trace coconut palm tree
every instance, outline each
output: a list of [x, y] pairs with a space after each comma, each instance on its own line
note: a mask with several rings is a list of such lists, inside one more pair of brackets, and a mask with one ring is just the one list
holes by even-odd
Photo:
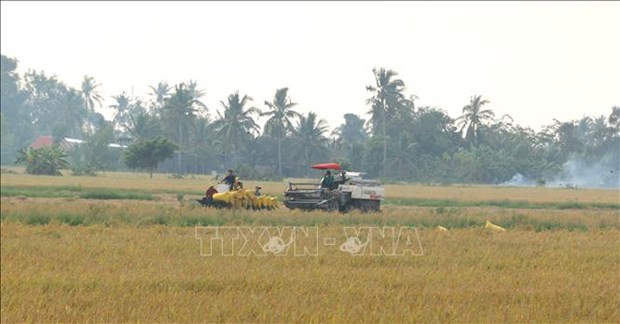
[[379, 129], [381, 129], [381, 135], [383, 143], [383, 157], [382, 166], [384, 175], [387, 161], [387, 145], [388, 141], [387, 130], [387, 125], [391, 118], [395, 113], [398, 107], [405, 99], [403, 92], [405, 88], [404, 81], [395, 77], [399, 74], [392, 70], [387, 70], [383, 68], [374, 68], [373, 72], [375, 79], [375, 84], [366, 87], [366, 90], [373, 93], [372, 97], [367, 99], [367, 103], [372, 105], [371, 112], [371, 121], [374, 134], [377, 134]]
[[158, 136], [161, 132], [161, 127], [158, 119], [154, 116], [145, 111], [138, 111], [138, 112], [130, 114], [128, 118], [129, 122], [126, 126], [126, 130], [131, 136], [134, 142], [135, 141], [152, 139]]
[[81, 86], [81, 96], [84, 106], [88, 113], [87, 124], [86, 126], [89, 132], [93, 133], [95, 128], [100, 125], [101, 114], [95, 112], [95, 101], [100, 107], [101, 105], [102, 98], [96, 89], [101, 85], [96, 83], [93, 77], [84, 76]]
[[88, 113], [82, 104], [79, 92], [76, 89], [68, 88], [61, 101], [62, 114], [63, 118], [62, 120], [68, 131], [70, 136], [74, 138], [82, 135], [82, 127], [86, 118]]
[[200, 108], [206, 109], [206, 105], [200, 100], [203, 95], [203, 91], [197, 91], [195, 81], [193, 86], [189, 87], [184, 83], [175, 86], [175, 92], [167, 99], [163, 109], [163, 115], [166, 121], [166, 125], [172, 133], [176, 133], [179, 150], [178, 153], [177, 172], [181, 173], [181, 152], [184, 148], [183, 143], [184, 129], [192, 129], [194, 125], [194, 120]]
[[296, 117], [300, 117], [300, 114], [292, 109], [298, 103], [293, 103], [288, 94], [288, 87], [277, 89], [273, 99], [271, 102], [265, 101], [264, 103], [270, 110], [261, 114], [261, 116], [270, 116], [265, 125], [265, 132], [270, 135], [276, 137], [277, 141], [278, 163], [278, 174], [282, 176], [282, 151], [281, 153], [282, 140], [293, 128], [292, 119]]
[[198, 117], [195, 121], [194, 131], [192, 134], [192, 145], [199, 147], [207, 147], [212, 141], [213, 127], [211, 122], [208, 118], [204, 117]]
[[477, 144], [481, 135], [481, 128], [487, 121], [494, 121], [494, 115], [493, 111], [489, 109], [483, 110], [482, 107], [490, 101], [486, 100], [482, 100], [481, 95], [475, 95], [470, 98], [470, 103], [462, 108], [463, 115], [457, 118], [456, 120], [461, 128], [461, 132], [466, 129], [465, 138], [469, 143]]
[[196, 102], [195, 103], [202, 108], [207, 109], [206, 105], [199, 100], [197, 99], [199, 99], [205, 96], [206, 94], [205, 90], [201, 89], [198, 88], [198, 86], [197, 81], [191, 80], [188, 83], [187, 87], [191, 97], [197, 100]]
[[324, 161], [329, 157], [329, 151], [327, 147], [329, 141], [325, 134], [327, 131], [328, 126], [326, 121], [322, 119], [317, 120], [317, 115], [313, 112], [309, 112], [307, 117], [302, 115], [292, 133], [293, 146], [291, 151], [293, 156], [298, 157], [301, 161], [300, 165], [306, 167], [313, 162]]
[[84, 76], [81, 86], [81, 94], [83, 102], [85, 107], [90, 113], [94, 113], [94, 106], [96, 101], [100, 106], [101, 104], [102, 98], [96, 89], [101, 85], [96, 83], [93, 77]]
[[258, 134], [260, 128], [251, 115], [260, 115], [260, 110], [254, 107], [245, 107], [253, 99], [246, 95], [240, 97], [238, 91], [228, 96], [227, 102], [220, 101], [224, 110], [223, 114], [218, 111], [219, 118], [215, 121], [213, 126], [217, 135], [221, 140], [224, 154], [228, 163], [231, 163], [231, 155], [238, 151], [251, 140], [254, 134]]
[[121, 94], [112, 97], [116, 102], [108, 107], [115, 109], [116, 111], [113, 121], [114, 123], [122, 128], [126, 127], [128, 121], [128, 117], [130, 101], [129, 97], [126, 94], [124, 90]]
[[215, 147], [217, 142], [214, 133], [213, 123], [206, 117], [198, 116], [195, 120], [194, 130], [191, 137], [190, 142], [195, 160], [195, 167], [202, 173], [207, 172], [207, 162], [216, 160], [216, 151]]
[[149, 93], [155, 98], [156, 110], [159, 114], [165, 105], [165, 101], [169, 98], [171, 89], [170, 85], [165, 81], [161, 81], [155, 86], [149, 86], [153, 92]]

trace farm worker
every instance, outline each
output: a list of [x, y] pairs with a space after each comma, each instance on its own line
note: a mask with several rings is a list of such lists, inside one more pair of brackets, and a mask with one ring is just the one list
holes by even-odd
[[327, 170], [324, 176], [321, 180], [321, 188], [326, 188], [330, 189], [333, 187], [334, 183], [334, 178], [331, 174], [331, 171]]
[[261, 192], [260, 191], [262, 188], [260, 186], [256, 186], [255, 189], [255, 195], [256, 197], [260, 197], [261, 196]]
[[225, 183], [229, 185], [230, 186], [230, 190], [233, 190], [233, 187], [235, 183], [236, 177], [233, 170], [229, 168], [227, 176], [219, 183]]
[[200, 205], [207, 206], [211, 206], [212, 204], [214, 194], [218, 193], [218, 191], [212, 186], [211, 186], [206, 190], [205, 195], [206, 196], [197, 201], [202, 204]]
[[340, 172], [340, 176], [338, 180], [334, 182], [334, 187], [337, 187], [337, 185], [345, 183], [347, 179], [346, 176], [346, 172], [347, 171], [343, 170], [341, 171]]
[[205, 193], [206, 201], [207, 205], [211, 205], [213, 200], [213, 195], [219, 192], [214, 188], [215, 187], [211, 185], [206, 191]]

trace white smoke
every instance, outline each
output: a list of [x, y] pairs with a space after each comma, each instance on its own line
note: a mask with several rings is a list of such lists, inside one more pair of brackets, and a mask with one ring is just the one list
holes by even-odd
[[528, 179], [521, 174], [517, 173], [509, 180], [505, 182], [500, 184], [500, 186], [533, 186], [535, 185], [535, 181], [530, 179]]
[[[551, 179], [545, 179], [545, 185], [549, 187], [576, 188], [609, 188], [620, 189], [620, 166], [613, 164], [611, 159], [605, 159], [595, 162], [588, 162], [583, 160], [573, 159], [566, 162], [563, 166], [563, 171], [557, 176]], [[538, 182], [534, 179], [528, 179], [518, 172], [508, 181], [501, 184], [503, 186], [535, 186]]]

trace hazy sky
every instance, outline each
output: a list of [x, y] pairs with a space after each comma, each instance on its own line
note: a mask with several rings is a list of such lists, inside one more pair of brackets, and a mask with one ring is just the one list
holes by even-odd
[[43, 70], [78, 89], [84, 75], [92, 76], [100, 83], [106, 116], [112, 116], [110, 97], [123, 91], [148, 99], [149, 86], [165, 79], [171, 84], [194, 79], [207, 94], [204, 100], [212, 117], [229, 94], [237, 90], [254, 98], [255, 107], [264, 108], [263, 100], [271, 100], [276, 89], [287, 86], [291, 97], [303, 114], [313, 110], [333, 127], [339, 126], [347, 112], [363, 115], [368, 111], [366, 86], [374, 83], [372, 67], [383, 67], [395, 70], [407, 85], [406, 93], [419, 96], [418, 105], [431, 105], [445, 110], [455, 119], [473, 94], [482, 94], [498, 117], [504, 114], [510, 114], [516, 123], [536, 129], [552, 123], [554, 118], [565, 121], [589, 115], [609, 115], [612, 105], [620, 105], [620, 3], [609, 2], [252, 2], [9, 2], [1, 1], [1, 53], [19, 60], [19, 72], [29, 69]]

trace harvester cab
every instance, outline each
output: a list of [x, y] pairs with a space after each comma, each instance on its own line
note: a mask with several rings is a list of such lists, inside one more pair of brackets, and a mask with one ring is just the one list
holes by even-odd
[[329, 211], [333, 211], [338, 210], [342, 212], [346, 212], [352, 209], [357, 209], [366, 212], [376, 212], [380, 211], [380, 203], [384, 198], [384, 187], [377, 181], [362, 179], [362, 172], [344, 171], [338, 163], [324, 163], [310, 166], [314, 169], [321, 170], [333, 170], [336, 175], [334, 180], [334, 185], [329, 188], [322, 188], [320, 183], [311, 182], [297, 183], [289, 182], [289, 186], [284, 193], [284, 205], [290, 209], [314, 210], [319, 209]]

